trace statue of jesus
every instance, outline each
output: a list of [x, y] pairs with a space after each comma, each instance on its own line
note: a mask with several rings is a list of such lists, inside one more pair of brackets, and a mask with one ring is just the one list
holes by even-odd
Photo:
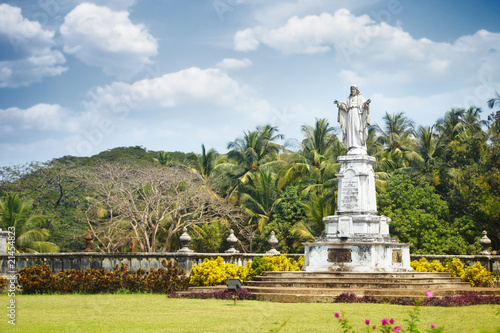
[[366, 152], [366, 142], [368, 135], [368, 127], [370, 126], [369, 109], [370, 99], [366, 100], [361, 94], [356, 86], [354, 85], [350, 87], [351, 93], [348, 97], [345, 103], [343, 102], [334, 101], [338, 108], [338, 121], [341, 127], [343, 136], [343, 142], [349, 152], [352, 148], [356, 150], [361, 149]]

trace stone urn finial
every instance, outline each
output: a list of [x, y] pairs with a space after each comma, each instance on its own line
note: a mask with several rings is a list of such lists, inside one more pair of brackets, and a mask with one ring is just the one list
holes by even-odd
[[479, 242], [482, 247], [482, 251], [478, 254], [483, 255], [489, 255], [488, 249], [489, 245], [490, 247], [491, 241], [487, 236], [487, 231], [483, 230], [482, 235], [483, 235], [479, 241]]
[[191, 240], [191, 238], [187, 232], [187, 227], [183, 227], [183, 232], [179, 239], [180, 239], [181, 245], [183, 247], [176, 252], [189, 253], [195, 252], [189, 248], [189, 244]]
[[84, 249], [83, 252], [93, 252], [91, 248], [91, 246], [92, 238], [90, 229], [87, 229], [87, 233], [85, 237], [86, 245], [85, 251]]
[[277, 250], [275, 248], [278, 243], [278, 241], [276, 237], [275, 236], [275, 232], [273, 231], [271, 231], [269, 241], [268, 239], [268, 243], [271, 247], [271, 249], [270, 250], [266, 252], [266, 254], [273, 255], [280, 255], [281, 253]]
[[238, 253], [241, 252], [235, 249], [235, 245], [237, 244], [238, 240], [234, 234], [234, 230], [232, 229], [230, 229], [230, 233], [227, 239], [226, 240], [229, 244], [229, 249], [224, 252], [229, 253]]

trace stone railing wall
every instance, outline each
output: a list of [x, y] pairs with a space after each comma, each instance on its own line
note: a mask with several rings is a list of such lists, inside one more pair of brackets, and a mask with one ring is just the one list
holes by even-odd
[[[80, 252], [78, 253], [23, 253], [15, 254], [15, 270], [9, 269], [9, 256], [6, 254], [0, 254], [0, 273], [3, 275], [11, 274], [25, 267], [30, 267], [35, 265], [44, 263], [50, 266], [52, 271], [56, 273], [65, 270], [75, 269], [76, 270], [85, 270], [90, 268], [99, 269], [103, 267], [107, 270], [111, 270], [116, 265], [122, 263], [127, 264], [130, 271], [136, 271], [141, 268], [148, 272], [150, 268], [157, 269], [162, 267], [161, 262], [164, 259], [177, 261], [179, 268], [183, 268], [185, 272], [189, 273], [194, 264], [200, 265], [205, 258], [213, 258], [222, 257], [225, 263], [230, 263], [243, 266], [250, 262], [255, 257], [261, 257], [269, 254], [259, 253], [181, 253], [177, 252], [173, 253], [98, 253]], [[441, 263], [447, 259], [452, 258], [459, 258], [466, 265], [473, 264], [478, 261], [487, 269], [500, 275], [500, 255], [411, 255], [411, 260], [418, 260], [424, 257], [429, 261], [436, 260]], [[304, 254], [288, 254], [289, 258], [297, 259]]]
[[[200, 265], [205, 258], [213, 258], [222, 257], [225, 263], [230, 263], [243, 266], [250, 262], [255, 257], [261, 257], [270, 254], [258, 253], [181, 253], [177, 252], [173, 253], [99, 253], [80, 252], [76, 253], [21, 253], [15, 254], [15, 270], [11, 270], [8, 254], [0, 254], [0, 274], [5, 275], [12, 274], [25, 267], [31, 267], [38, 264], [40, 265], [44, 263], [50, 266], [53, 272], [55, 273], [65, 270], [85, 270], [90, 268], [99, 269], [103, 267], [107, 270], [112, 270], [115, 265], [123, 263], [128, 265], [129, 270], [134, 272], [141, 268], [148, 272], [151, 268], [155, 269], [162, 268], [161, 262], [165, 259], [166, 261], [171, 260], [177, 261], [179, 267], [189, 274], [191, 267], [195, 264]], [[302, 254], [289, 254], [288, 257], [298, 259]]]

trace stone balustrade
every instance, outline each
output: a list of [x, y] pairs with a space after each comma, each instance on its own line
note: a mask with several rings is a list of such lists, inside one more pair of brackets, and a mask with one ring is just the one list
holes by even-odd
[[[162, 259], [177, 261], [178, 267], [189, 273], [194, 264], [200, 265], [205, 258], [213, 258], [222, 257], [225, 263], [230, 263], [243, 266], [250, 262], [255, 257], [261, 257], [267, 255], [262, 253], [188, 253], [184, 252], [164, 253], [99, 253], [80, 252], [76, 253], [19, 253], [15, 254], [16, 272], [23, 268], [45, 263], [50, 266], [53, 272], [55, 273], [65, 270], [85, 270], [90, 268], [99, 269], [103, 267], [107, 270], [112, 270], [115, 265], [123, 264], [127, 264], [130, 271], [134, 272], [141, 268], [148, 272], [151, 268], [156, 269], [164, 267], [161, 265]], [[5, 275], [10, 273], [8, 264], [10, 257], [6, 254], [0, 254], [0, 274]], [[298, 259], [302, 254], [289, 254], [288, 257]]]
[[[163, 267], [160, 262], [164, 259], [177, 261], [179, 267], [188, 273], [194, 264], [200, 265], [205, 258], [213, 258], [222, 257], [225, 263], [230, 263], [243, 266], [250, 262], [255, 257], [261, 257], [270, 254], [260, 253], [182, 253], [178, 252], [168, 253], [99, 253], [79, 252], [77, 253], [21, 253], [15, 254], [16, 270], [17, 271], [23, 268], [45, 263], [51, 267], [52, 271], [56, 273], [65, 270], [85, 270], [90, 268], [99, 269], [103, 267], [107, 270], [112, 270], [115, 265], [123, 263], [128, 265], [130, 271], [134, 272], [141, 268], [148, 272], [150, 268], [157, 269]], [[418, 260], [424, 257], [429, 261], [436, 260], [441, 263], [450, 258], [459, 258], [465, 265], [472, 264], [479, 261], [483, 266], [490, 271], [500, 274], [500, 255], [411, 255], [411, 260]], [[9, 255], [5, 254], [0, 254], [0, 271], [1, 275], [9, 275], [8, 264]], [[287, 256], [296, 260], [304, 254], [289, 254]]]

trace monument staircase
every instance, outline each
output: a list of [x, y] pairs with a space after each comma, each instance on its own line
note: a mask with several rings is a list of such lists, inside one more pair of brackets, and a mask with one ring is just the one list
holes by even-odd
[[343, 293], [354, 293], [357, 297], [368, 296], [388, 300], [400, 297], [417, 298], [422, 296], [427, 290], [432, 290], [435, 297], [453, 296], [473, 291], [485, 295], [500, 295], [500, 288], [472, 288], [468, 282], [461, 282], [460, 278], [451, 277], [451, 273], [393, 272], [344, 272], [340, 271], [322, 272], [305, 272], [266, 272], [261, 276], [255, 277], [253, 281], [245, 281], [243, 287], [256, 296], [258, 300], [264, 300], [278, 302], [333, 302], [337, 296]]

